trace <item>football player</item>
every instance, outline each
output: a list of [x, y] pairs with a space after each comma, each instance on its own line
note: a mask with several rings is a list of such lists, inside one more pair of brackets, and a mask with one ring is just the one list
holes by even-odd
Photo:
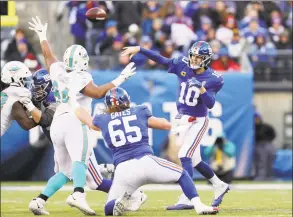
[[125, 205], [127, 206], [129, 196], [141, 186], [146, 184], [165, 183], [179, 183], [184, 193], [191, 201], [195, 208], [195, 211], [199, 214], [215, 214], [219, 211], [217, 207], [210, 207], [203, 204], [200, 199], [192, 180], [186, 171], [179, 166], [171, 162], [154, 156], [152, 148], [149, 144], [148, 127], [163, 130], [170, 130], [171, 125], [166, 119], [154, 117], [146, 106], [143, 105], [130, 107], [130, 97], [124, 89], [117, 87], [108, 91], [105, 97], [106, 112], [95, 116], [92, 122], [92, 128], [96, 130], [101, 130], [104, 138], [113, 153], [114, 163], [116, 168], [113, 183], [108, 195], [104, 211], [106, 216], [117, 216], [123, 214]]
[[23, 108], [19, 100], [23, 97], [31, 98], [31, 92], [30, 92], [32, 81], [32, 75], [30, 71], [27, 66], [22, 63], [18, 61], [12, 61], [5, 64], [1, 72], [1, 81], [8, 86], [3, 90], [1, 92], [1, 138], [10, 126], [13, 120], [17, 121], [21, 127], [27, 130], [37, 125], [34, 121], [27, 122], [23, 121], [26, 116], [26, 113], [19, 113], [18, 110]]
[[[49, 140], [52, 142], [50, 136], [50, 128], [57, 105], [54, 97], [51, 91], [52, 87], [52, 83], [49, 75], [46, 69], [41, 69], [34, 73], [33, 78], [32, 97], [32, 101], [27, 97], [23, 97], [19, 100], [29, 112], [32, 118], [27, 117], [24, 108], [21, 107], [17, 109], [17, 113], [23, 114], [22, 122], [27, 125], [33, 120], [34, 122], [42, 127], [43, 131]], [[95, 157], [94, 152], [90, 157], [89, 164], [87, 172], [86, 183], [89, 188], [93, 190], [103, 191], [107, 194], [112, 184], [112, 180], [104, 179], [101, 174]], [[59, 189], [66, 183], [64, 182], [54, 182], [54, 180], [49, 180], [49, 183], [53, 182], [53, 184], [48, 184], [44, 189], [41, 194], [30, 202], [29, 208], [34, 214], [39, 215], [47, 215], [50, 213], [46, 211], [44, 206], [48, 198], [49, 198]], [[130, 203], [127, 209], [133, 211], [137, 210], [142, 204], [146, 199], [146, 195], [140, 191], [136, 191], [131, 197], [132, 203]], [[59, 170], [58, 165], [56, 161], [54, 170], [57, 174]], [[36, 125], [30, 124], [33, 128]], [[59, 174], [56, 176], [63, 176]]]
[[118, 77], [111, 82], [101, 86], [97, 86], [93, 83], [91, 75], [87, 72], [89, 59], [87, 52], [81, 45], [73, 45], [66, 49], [63, 58], [63, 62], [58, 62], [52, 52], [46, 37], [47, 28], [48, 24], [43, 24], [38, 17], [32, 18], [32, 22], [29, 22], [29, 28], [38, 34], [40, 41], [41, 47], [50, 76], [52, 83], [54, 96], [58, 105], [56, 109], [50, 130], [50, 134], [53, 144], [55, 152], [56, 160], [58, 164], [59, 172], [50, 179], [48, 183], [53, 190], [55, 183], [66, 183], [70, 177], [73, 179], [74, 191], [67, 199], [67, 203], [72, 207], [76, 207], [82, 212], [87, 215], [96, 215], [95, 211], [90, 208], [85, 198], [84, 187], [86, 180], [86, 174], [88, 162], [93, 150], [94, 143], [94, 139], [91, 135], [90, 129], [86, 125], [82, 123], [78, 117], [80, 113], [86, 111], [91, 115], [91, 108], [92, 98], [102, 98], [108, 90], [121, 84], [130, 77], [135, 74], [135, 70], [134, 63], [128, 64]]
[[[208, 116], [208, 110], [214, 107], [216, 94], [222, 87], [224, 83], [223, 77], [207, 66], [211, 60], [213, 54], [211, 46], [206, 41], [199, 41], [194, 43], [188, 52], [188, 57], [181, 56], [177, 58], [166, 58], [153, 51], [137, 46], [129, 47], [125, 47], [121, 55], [130, 55], [131, 59], [135, 54], [140, 53], [146, 56], [152, 60], [167, 67], [169, 73], [175, 74], [178, 78], [180, 85], [178, 89], [179, 96], [177, 102], [177, 106], [178, 114], [175, 118], [176, 127], [173, 129], [177, 136], [177, 144], [181, 146], [178, 156], [184, 169], [193, 177], [194, 167], [206, 178], [211, 182], [215, 190], [214, 199], [211, 206], [219, 206], [225, 194], [229, 189], [229, 185], [220, 180], [215, 174], [208, 164], [202, 161], [200, 153], [200, 144], [202, 139], [208, 128], [209, 119]], [[176, 205], [166, 208], [170, 210], [192, 209], [193, 205], [182, 193]]]

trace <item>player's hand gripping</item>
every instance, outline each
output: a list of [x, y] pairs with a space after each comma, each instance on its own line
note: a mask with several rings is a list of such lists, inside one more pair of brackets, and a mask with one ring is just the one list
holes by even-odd
[[30, 98], [26, 97], [21, 97], [23, 98], [20, 98], [19, 102], [30, 112], [34, 110], [35, 107]]
[[201, 88], [203, 87], [202, 83], [195, 78], [194, 77], [190, 79], [187, 81], [187, 83], [189, 88], [194, 86], [200, 89]]
[[35, 31], [39, 37], [40, 41], [41, 42], [45, 40], [47, 40], [46, 35], [48, 23], [42, 24], [42, 23], [38, 16], [34, 17], [36, 18], [32, 17], [32, 23], [30, 22], [28, 22], [29, 26], [29, 29]]
[[124, 47], [123, 49], [123, 53], [122, 51], [121, 56], [125, 56], [130, 55], [130, 59], [137, 53], [140, 51], [140, 46], [133, 46], [129, 47]]

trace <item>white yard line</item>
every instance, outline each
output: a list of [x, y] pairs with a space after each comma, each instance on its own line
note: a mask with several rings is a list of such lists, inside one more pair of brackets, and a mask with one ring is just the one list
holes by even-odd
[[[231, 185], [231, 189], [236, 190], [292, 190], [292, 184], [291, 184], [285, 183], [287, 184], [233, 184]], [[169, 185], [171, 184], [161, 185], [158, 184], [154, 185], [147, 185], [142, 187], [141, 189], [145, 191], [174, 191], [181, 190], [180, 186], [178, 185]], [[40, 191], [42, 190], [44, 186], [5, 186], [1, 185], [1, 191]], [[212, 186], [205, 184], [196, 184], [196, 188], [199, 190], [204, 190], [209, 191], [213, 190]], [[61, 191], [72, 191], [74, 187], [70, 186], [64, 186], [64, 187], [59, 190]], [[89, 191], [90, 191], [90, 189], [86, 187], [85, 189]]]

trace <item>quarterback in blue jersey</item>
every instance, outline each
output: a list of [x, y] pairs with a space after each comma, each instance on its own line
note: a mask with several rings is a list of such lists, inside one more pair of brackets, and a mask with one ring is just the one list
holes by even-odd
[[105, 208], [105, 216], [113, 215], [115, 216], [123, 214], [125, 205], [127, 206], [129, 196], [141, 186], [146, 184], [159, 183], [179, 183], [184, 193], [194, 206], [195, 210], [199, 214], [215, 214], [219, 211], [217, 207], [210, 207], [205, 205], [201, 202], [194, 185], [193, 181], [185, 170], [173, 163], [163, 159], [154, 156], [152, 148], [149, 144], [148, 127], [165, 130], [171, 129], [171, 125], [165, 118], [155, 118], [147, 107], [143, 105], [130, 107], [130, 97], [124, 89], [117, 87], [108, 91], [105, 97], [106, 112], [95, 116], [92, 123], [92, 128], [96, 130], [101, 130], [105, 141], [113, 152], [113, 158], [116, 169], [112, 186], [109, 192]]
[[[214, 107], [216, 94], [222, 87], [224, 83], [223, 77], [207, 66], [211, 60], [213, 54], [211, 46], [206, 41], [198, 41], [188, 50], [188, 57], [181, 56], [177, 58], [166, 58], [155, 52], [137, 46], [131, 47], [125, 47], [121, 55], [130, 55], [131, 59], [136, 53], [140, 53], [146, 56], [152, 60], [169, 68], [167, 72], [177, 75], [179, 82], [177, 106], [178, 114], [175, 119], [176, 126], [172, 129], [176, 136], [176, 143], [181, 147], [178, 155], [184, 169], [193, 177], [193, 169], [194, 167], [205, 177], [210, 181], [215, 189], [215, 195], [211, 206], [218, 206], [222, 202], [223, 196], [229, 191], [229, 185], [223, 182], [217, 177], [208, 164], [202, 161], [200, 153], [200, 144], [203, 137], [207, 131], [209, 121], [208, 114], [208, 110]], [[176, 205], [166, 208], [170, 210], [193, 209], [192, 203], [182, 193]]]

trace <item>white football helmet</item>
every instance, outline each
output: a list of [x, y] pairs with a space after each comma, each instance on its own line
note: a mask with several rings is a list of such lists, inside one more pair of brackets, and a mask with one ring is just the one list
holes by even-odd
[[31, 89], [32, 85], [32, 74], [28, 67], [23, 63], [18, 61], [11, 61], [7, 63], [6, 63], [2, 69], [1, 74], [1, 80], [2, 82], [10, 85], [14, 84], [16, 86], [24, 87], [30, 89]]
[[78, 69], [82, 71], [86, 71], [88, 68], [89, 57], [86, 50], [83, 46], [75, 44], [67, 48], [65, 52], [63, 57], [63, 61], [65, 64], [66, 69], [70, 71]]

